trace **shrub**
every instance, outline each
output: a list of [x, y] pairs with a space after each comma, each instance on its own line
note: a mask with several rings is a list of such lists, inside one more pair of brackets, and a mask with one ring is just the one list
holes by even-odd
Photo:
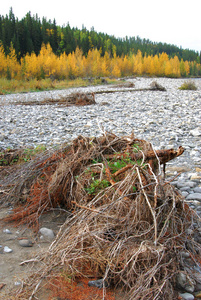
[[192, 81], [186, 81], [181, 85], [182, 86], [178, 88], [181, 90], [197, 90], [197, 88], [194, 82]]

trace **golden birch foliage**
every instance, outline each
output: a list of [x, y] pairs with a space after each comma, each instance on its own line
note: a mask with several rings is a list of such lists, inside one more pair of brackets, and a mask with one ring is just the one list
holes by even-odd
[[170, 77], [172, 74], [172, 67], [170, 61], [169, 60], [165, 62], [164, 67], [164, 75], [168, 77]]
[[137, 55], [135, 57], [134, 61], [134, 65], [133, 70], [134, 74], [139, 75], [139, 76], [142, 75], [143, 69], [143, 61], [142, 54], [140, 50], [138, 50]]
[[47, 45], [43, 44], [39, 55], [38, 57], [39, 63], [41, 70], [43, 70], [46, 77], [48, 77], [51, 75], [55, 75], [57, 67], [57, 62], [58, 58], [53, 52], [51, 47], [49, 43]]
[[16, 78], [16, 79], [20, 79], [20, 66], [17, 60], [17, 55], [16, 57], [15, 49], [14, 49], [12, 44], [11, 43], [10, 50], [9, 48], [10, 52], [7, 56], [6, 59], [7, 68], [7, 72], [9, 72], [10, 76], [11, 79]]
[[119, 67], [121, 70], [121, 75], [123, 76], [127, 76], [132, 74], [133, 67], [132, 58], [133, 57], [129, 57], [126, 55], [124, 56], [122, 56], [119, 62]]
[[186, 76], [185, 64], [183, 60], [184, 59], [181, 59], [180, 64], [180, 70], [181, 76]]
[[181, 76], [180, 69], [180, 64], [179, 60], [177, 56], [173, 56], [175, 57], [170, 59], [170, 63], [172, 67], [172, 73], [174, 77], [179, 77]]
[[69, 54], [67, 59], [68, 61], [69, 68], [68, 77], [71, 78], [75, 78], [77, 76], [78, 72], [76, 62], [75, 52], [73, 52]]
[[159, 63], [160, 75], [163, 76], [164, 76], [166, 71], [165, 72], [167, 65], [168, 60], [169, 62], [169, 58], [167, 54], [163, 52], [162, 54], [159, 54]]
[[106, 77], [109, 76], [109, 72], [108, 69], [107, 64], [104, 58], [103, 57], [102, 62], [100, 68], [101, 68], [100, 71], [100, 76]]
[[57, 68], [57, 78], [61, 79], [66, 78], [70, 77], [69, 76], [69, 67], [68, 58], [65, 52], [63, 53], [59, 56]]
[[21, 61], [21, 65], [24, 64], [24, 74], [26, 78], [35, 78], [39, 79], [42, 76], [48, 77], [52, 75], [56, 75], [58, 66], [57, 64], [59, 60], [57, 56], [53, 53], [51, 46], [48, 43], [47, 45], [43, 44], [41, 48], [41, 50], [38, 56], [37, 57], [35, 53], [30, 54], [32, 55], [27, 54]]
[[110, 57], [108, 52], [106, 51], [103, 58], [102, 59], [101, 68], [100, 72], [101, 70], [101, 76], [109, 76], [110, 74]]
[[5, 54], [3, 45], [0, 45], [0, 72], [1, 76], [5, 76], [7, 68], [7, 62]]
[[160, 66], [159, 59], [158, 55], [155, 55], [153, 58], [153, 62], [154, 68], [153, 66], [154, 70], [154, 75], [160, 76], [161, 74], [161, 70]]
[[103, 57], [101, 54], [101, 50], [93, 49], [89, 50], [87, 57], [84, 56], [82, 50], [78, 48], [67, 56], [65, 52], [59, 56], [55, 55], [52, 50], [50, 44], [43, 44], [40, 52], [37, 57], [35, 53], [25, 55], [21, 60], [19, 64], [14, 48], [11, 46], [9, 55], [5, 56], [4, 50], [2, 45], [0, 45], [0, 76], [10, 78], [14, 78], [18, 79], [25, 78], [25, 79], [34, 78], [39, 79], [52, 76], [58, 79], [72, 78], [89, 76], [93, 77], [102, 76], [112, 76], [116, 77], [133, 75], [134, 74], [140, 76], [144, 74], [150, 75], [175, 77], [186, 76], [190, 73], [190, 66], [193, 66], [198, 72], [200, 69], [200, 64], [194, 62], [194, 65], [187, 61], [179, 60], [177, 56], [170, 59], [166, 53], [159, 54], [154, 56], [150, 55], [142, 57], [142, 52], [138, 50], [137, 54], [127, 55], [119, 57], [117, 56], [115, 47], [112, 49], [113, 57], [106, 51]]
[[85, 57], [83, 55], [83, 51], [77, 47], [75, 53], [76, 69], [76, 77], [84, 77], [85, 75], [85, 64], [86, 66]]
[[121, 63], [121, 59], [117, 57], [115, 58], [113, 58], [111, 62], [110, 70], [111, 76], [119, 78], [117, 77], [121, 77], [121, 69], [120, 67]]
[[185, 70], [187, 75], [189, 75], [190, 71], [190, 69], [189, 62], [187, 61], [185, 61]]
[[101, 56], [100, 52], [96, 49], [91, 49], [93, 50], [89, 50], [86, 60], [86, 72], [87, 76], [92, 76], [92, 77], [100, 75], [102, 70], [101, 67]]
[[40, 67], [38, 58], [35, 53], [30, 54], [32, 55], [27, 54], [24, 58], [25, 59], [21, 59], [21, 65], [24, 65], [24, 77], [28, 79], [29, 78], [38, 78], [40, 77], [41, 69], [41, 65]]
[[180, 64], [180, 70], [181, 76], [186, 76], [190, 73], [190, 69], [188, 61], [185, 61], [184, 63], [183, 59], [181, 59]]
[[121, 72], [119, 66], [116, 64], [115, 64], [112, 69], [111, 74], [113, 77], [118, 77], [116, 78], [121, 77]]
[[149, 74], [153, 74], [153, 68], [152, 59], [153, 57], [149, 55], [150, 56], [145, 56], [144, 58], [143, 69], [143, 73], [147, 74], [151, 75]]

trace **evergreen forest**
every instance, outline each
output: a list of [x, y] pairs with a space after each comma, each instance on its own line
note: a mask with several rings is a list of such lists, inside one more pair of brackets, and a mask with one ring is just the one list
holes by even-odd
[[164, 43], [156, 43], [146, 39], [142, 39], [138, 36], [134, 37], [117, 38], [104, 33], [96, 32], [93, 27], [89, 31], [83, 26], [81, 30], [77, 28], [71, 28], [69, 24], [61, 26], [57, 26], [55, 18], [53, 21], [44, 18], [40, 19], [37, 15], [32, 16], [30, 11], [20, 20], [14, 16], [12, 8], [10, 8], [9, 14], [5, 16], [0, 15], [0, 77], [5, 77], [8, 79], [14, 79], [45, 78], [51, 76], [56, 79], [61, 79], [91, 76], [112, 76], [117, 77], [135, 75], [162, 76], [172, 77], [201, 76], [201, 53], [192, 50], [179, 48], [177, 46]]

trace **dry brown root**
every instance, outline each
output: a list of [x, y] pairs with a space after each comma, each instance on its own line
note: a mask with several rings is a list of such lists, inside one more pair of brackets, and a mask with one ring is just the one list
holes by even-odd
[[[43, 278], [47, 278], [52, 271], [58, 272], [62, 271], [71, 278], [86, 276], [93, 273], [99, 278], [103, 278], [115, 287], [124, 287], [127, 294], [128, 299], [174, 299], [174, 276], [180, 268], [178, 252], [184, 250], [188, 238], [185, 232], [195, 218], [188, 206], [184, 205], [182, 197], [169, 183], [165, 183], [159, 172], [161, 164], [182, 154], [185, 149], [154, 151], [151, 144], [145, 141], [137, 139], [133, 136], [120, 138], [107, 132], [103, 137], [91, 139], [80, 136], [70, 144], [59, 150], [46, 154], [45, 158], [38, 158], [27, 166], [22, 166], [19, 173], [24, 175], [23, 179], [15, 175], [15, 185], [5, 197], [11, 201], [14, 195], [17, 209], [5, 220], [9, 221], [13, 220], [21, 222], [36, 223], [39, 216], [52, 207], [64, 207], [72, 213], [62, 226], [55, 240], [51, 245], [47, 253], [42, 254], [37, 258], [42, 264], [42, 268], [29, 279], [29, 285], [25, 285], [23, 291], [32, 299], [37, 292]], [[25, 187], [30, 187], [26, 200], [19, 208], [19, 204], [22, 198], [22, 192]], [[189, 241], [197, 254], [201, 250], [190, 241]], [[103, 294], [108, 292], [103, 288]], [[18, 210], [24, 208], [23, 213]]]

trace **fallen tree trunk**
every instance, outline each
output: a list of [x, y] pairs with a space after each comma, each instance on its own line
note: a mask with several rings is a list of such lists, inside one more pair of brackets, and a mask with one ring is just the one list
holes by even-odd
[[78, 106], [91, 105], [96, 103], [95, 101], [95, 97], [94, 93], [72, 93], [72, 94], [64, 96], [62, 96], [59, 98], [53, 99], [52, 97], [39, 101], [30, 101], [24, 102], [26, 101], [20, 101], [14, 103], [17, 105], [52, 105], [56, 104], [64, 106], [70, 106], [74, 105]]
[[121, 89], [109, 90], [105, 90], [97, 91], [93, 94], [105, 94], [103, 93], [107, 94], [114, 93], [125, 92], [123, 93], [128, 92], [132, 92], [147, 91], [163, 91], [165, 90], [161, 90], [150, 88], [137, 88], [139, 89], [131, 88], [127, 88], [125, 89]]
[[131, 92], [148, 91], [166, 91], [166, 88], [165, 88], [159, 84], [155, 81], [153, 81], [150, 85], [150, 87], [148, 88], [141, 88], [135, 89], [137, 88], [131, 88], [131, 87], [129, 84], [128, 87], [129, 88], [119, 89], [126, 86], [122, 86], [120, 85], [115, 87], [118, 89], [112, 90], [104, 90], [95, 92], [95, 94], [101, 94], [106, 93], [106, 94], [110, 93], [125, 92]]
[[[113, 158], [118, 159], [123, 158], [127, 158], [129, 152], [129, 154], [130, 158], [135, 161], [143, 159], [143, 161], [149, 163], [154, 173], [156, 173], [158, 169], [157, 162], [160, 162], [160, 164], [165, 164], [171, 160], [181, 155], [182, 155], [185, 150], [181, 145], [177, 150], [172, 149], [156, 150], [157, 151], [151, 150], [146, 152], [140, 151], [136, 153], [133, 153], [131, 148], [129, 146], [127, 149], [128, 152], [121, 153], [109, 155], [106, 156], [106, 158], [111, 159]], [[133, 165], [127, 165], [127, 168], [129, 168]]]

